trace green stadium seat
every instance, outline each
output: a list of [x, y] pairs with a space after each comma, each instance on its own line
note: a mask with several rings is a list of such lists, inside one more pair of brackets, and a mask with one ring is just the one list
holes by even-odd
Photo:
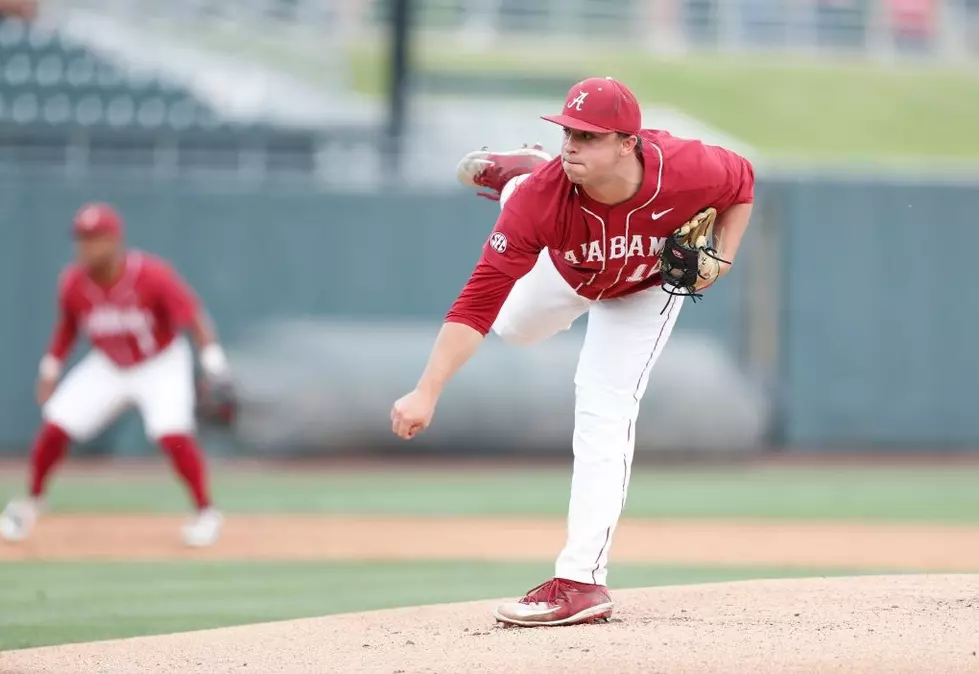
[[3, 82], [15, 85], [25, 83], [31, 80], [32, 72], [32, 68], [30, 57], [25, 53], [17, 52], [4, 59], [3, 64]]
[[73, 119], [74, 107], [70, 98], [65, 94], [56, 94], [45, 99], [41, 105], [41, 118], [46, 123], [54, 125], [61, 125], [70, 123]]
[[88, 84], [95, 80], [96, 63], [94, 58], [90, 57], [79, 57], [66, 61], [65, 74], [66, 83], [72, 86], [76, 86]]
[[156, 97], [147, 97], [140, 102], [136, 113], [136, 124], [145, 129], [153, 129], [162, 127], [166, 124], [168, 107], [166, 102], [162, 98]]
[[63, 86], [65, 74], [65, 61], [61, 58], [55, 55], [47, 55], [37, 60], [35, 64], [33, 76], [35, 81], [42, 87]]
[[0, 49], [5, 50], [15, 47], [26, 41], [27, 37], [27, 26], [18, 20], [2, 20], [0, 23]]

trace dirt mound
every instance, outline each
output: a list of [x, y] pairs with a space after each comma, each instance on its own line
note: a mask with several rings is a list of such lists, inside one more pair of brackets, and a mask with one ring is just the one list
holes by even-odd
[[114, 674], [212, 674], [258, 672], [263, 674], [384, 673], [533, 672], [683, 672], [824, 673], [979, 672], [979, 575], [912, 575], [822, 579], [755, 581], [621, 591], [615, 594], [620, 606], [612, 624], [570, 628], [506, 629], [495, 626], [489, 613], [494, 601], [408, 608], [168, 635], [0, 653], [0, 670], [5, 674], [91, 674], [107, 672]]

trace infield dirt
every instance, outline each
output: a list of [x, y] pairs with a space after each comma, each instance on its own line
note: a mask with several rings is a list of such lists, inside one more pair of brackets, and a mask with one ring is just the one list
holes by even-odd
[[[308, 560], [483, 560], [526, 561], [553, 560], [564, 542], [565, 520], [558, 518], [365, 517], [305, 515], [229, 515], [222, 540], [213, 549], [187, 550], [180, 545], [178, 533], [182, 518], [172, 516], [71, 514], [43, 516], [32, 539], [18, 545], [0, 545], [0, 560], [67, 560], [90, 559], [119, 560], [221, 559]], [[853, 524], [779, 521], [624, 519], [615, 534], [612, 562], [761, 566], [866, 570], [967, 572], [979, 570], [979, 526], [858, 523]]]

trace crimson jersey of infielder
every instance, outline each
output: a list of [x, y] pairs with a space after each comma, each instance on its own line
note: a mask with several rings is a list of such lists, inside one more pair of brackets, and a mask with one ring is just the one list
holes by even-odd
[[[543, 117], [565, 129], [561, 156], [551, 159], [539, 146], [501, 153], [485, 150], [469, 153], [459, 164], [459, 178], [467, 185], [486, 188], [501, 201], [501, 211], [471, 277], [448, 314], [416, 389], [396, 402], [391, 412], [393, 432], [408, 440], [429, 426], [443, 385], [469, 360], [490, 328], [509, 343], [533, 344], [567, 329], [586, 311], [589, 317], [575, 377], [575, 424], [572, 437], [574, 461], [566, 545], [557, 558], [554, 577], [518, 600], [497, 607], [496, 620], [518, 626], [565, 625], [609, 619], [614, 606], [606, 587], [608, 558], [616, 525], [626, 500], [635, 445], [634, 428], [651, 369], [664, 348], [683, 304], [683, 297], [663, 292], [657, 259], [668, 235], [707, 206], [719, 211], [715, 229], [719, 257], [732, 263], [750, 218], [755, 184], [750, 161], [727, 149], [642, 128], [640, 104], [626, 86], [609, 78], [590, 78], [570, 88], [561, 115]], [[723, 263], [719, 274], [727, 273], [731, 264]], [[698, 291], [717, 279], [697, 284]]]
[[[54, 466], [65, 456], [70, 442], [91, 440], [131, 405], [139, 409], [147, 435], [161, 446], [186, 484], [196, 507], [196, 516], [183, 528], [184, 543], [198, 547], [213, 544], [219, 536], [223, 516], [211, 504], [203, 455], [196, 440], [195, 395], [192, 349], [182, 330], [191, 331], [200, 350], [202, 369], [213, 380], [224, 380], [229, 374], [226, 358], [194, 293], [167, 261], [147, 253], [123, 248], [123, 223], [118, 213], [108, 204], [94, 203], [83, 206], [76, 214], [73, 225], [81, 260], [62, 271], [59, 284], [57, 322], [47, 351], [40, 364], [38, 396], [44, 422], [30, 456], [30, 496], [11, 502], [0, 516], [0, 537], [13, 542], [27, 537], [37, 518], [48, 479]], [[93, 349], [57, 384], [64, 363], [81, 331], [91, 342]]]

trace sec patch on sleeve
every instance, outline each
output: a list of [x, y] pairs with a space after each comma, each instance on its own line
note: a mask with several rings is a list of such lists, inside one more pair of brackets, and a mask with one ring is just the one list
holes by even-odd
[[507, 238], [502, 232], [495, 232], [490, 236], [489, 244], [492, 249], [501, 254], [505, 252], [507, 248]]

